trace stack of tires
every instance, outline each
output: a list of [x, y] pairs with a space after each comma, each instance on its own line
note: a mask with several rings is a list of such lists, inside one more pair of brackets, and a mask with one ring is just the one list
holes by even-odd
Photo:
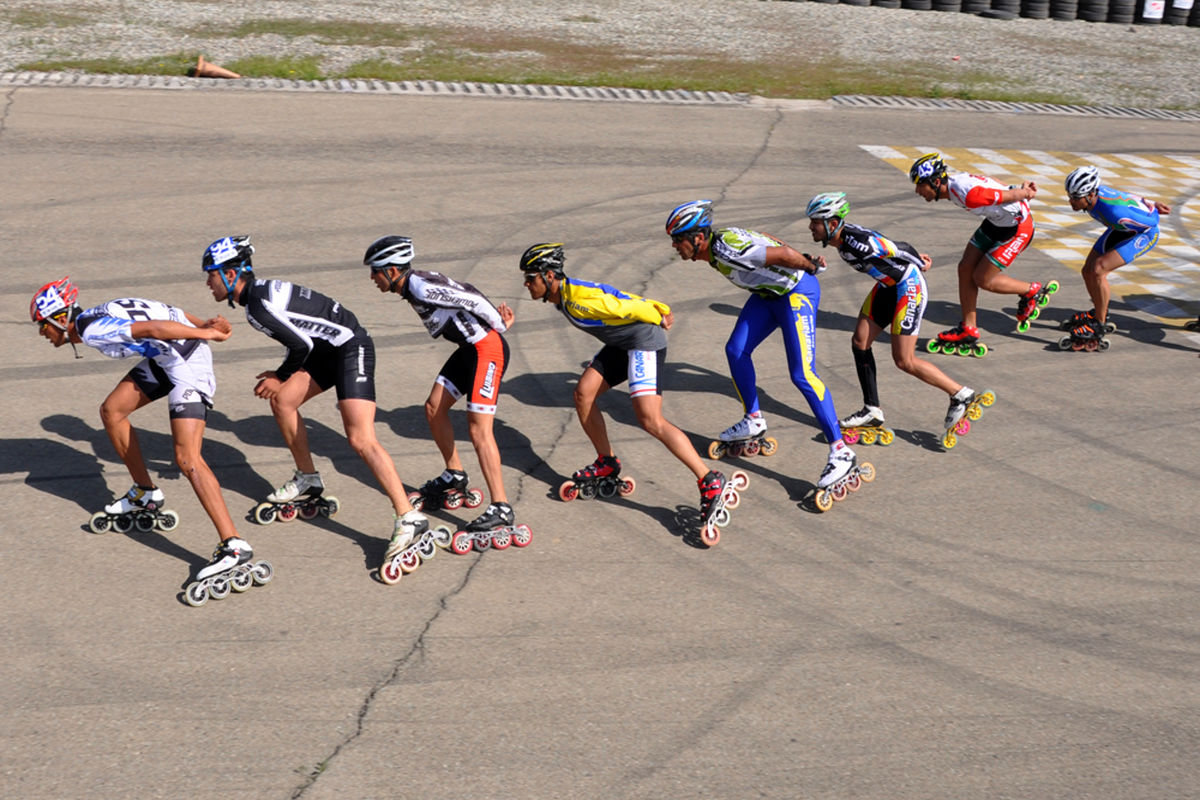
[[1108, 22], [1127, 25], [1133, 23], [1136, 10], [1136, 0], [1109, 0], [1109, 5]]
[[1109, 14], [1109, 0], [1078, 0], [1077, 13], [1077, 18], [1091, 22], [1106, 22]]
[[1190, 13], [1188, 22], [1189, 26], [1200, 27], [1200, 2], [1194, 2]]
[[964, 13], [978, 14], [991, 9], [991, 0], [962, 0], [961, 11]]
[[1163, 21], [1164, 24], [1178, 25], [1184, 25], [1188, 24], [1189, 16], [1194, 10], [1194, 0], [1169, 0], [1164, 10]]
[[901, 4], [901, 0], [871, 0], [871, 4], [872, 6], [888, 8], [900, 8]]
[[1076, 19], [1078, 10], [1078, 0], [1050, 0], [1049, 11], [1049, 15], [1052, 19], [1064, 21], [1072, 21]]
[[901, 7], [905, 9], [914, 10], [930, 10], [932, 7], [932, 0], [901, 0]]

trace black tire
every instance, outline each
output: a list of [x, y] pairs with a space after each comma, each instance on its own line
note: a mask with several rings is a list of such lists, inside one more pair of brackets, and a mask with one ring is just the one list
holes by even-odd
[[1133, 23], [1135, 14], [1135, 4], [1134, 0], [1109, 0], [1109, 4], [1108, 23], [1127, 25]]
[[1107, 22], [1109, 11], [1109, 4], [1108, 0], [1078, 0], [1077, 9], [1077, 18], [1091, 22]]
[[933, 10], [943, 12], [961, 12], [962, 0], [933, 0]]
[[1020, 8], [1020, 16], [1024, 18], [1033, 19], [1047, 19], [1049, 16], [1049, 0], [1022, 0]]
[[[1021, 5], [1021, 0], [992, 0], [990, 11], [996, 12], [998, 18], [1010, 19], [1014, 17], [1019, 13]], [[999, 16], [1005, 14], [1012, 14], [1008, 17]], [[1128, 1], [1133, 2], [1133, 0]]]
[[855, 6], [865, 7], [870, 5], [870, 0], [839, 0], [840, 4]]
[[901, 0], [901, 6], [903, 9], [914, 10], [931, 10], [933, 2], [933, 0]]
[[1078, 0], [1050, 0], [1050, 18], [1062, 21], [1072, 21], [1077, 18], [1078, 10]]
[[964, 13], [978, 14], [982, 12], [990, 10], [991, 6], [990, 0], [962, 0], [961, 7], [961, 11]]
[[901, 4], [900, 0], [872, 0], [871, 5], [876, 7], [889, 8], [900, 8]]
[[1200, 3], [1194, 3], [1188, 19], [1188, 25], [1194, 27], [1200, 27]]
[[1192, 8], [1184, 8], [1176, 7], [1173, 0], [1167, 0], [1163, 15], [1163, 24], [1176, 25], [1187, 25]]

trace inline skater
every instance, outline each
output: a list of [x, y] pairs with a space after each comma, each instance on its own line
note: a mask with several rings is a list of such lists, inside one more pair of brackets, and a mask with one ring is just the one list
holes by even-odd
[[202, 257], [202, 268], [215, 301], [241, 305], [251, 326], [283, 344], [288, 352], [278, 368], [258, 374], [254, 394], [268, 401], [281, 433], [295, 461], [295, 475], [267, 498], [272, 502], [287, 502], [306, 494], [319, 493], [324, 487], [312, 459], [300, 406], [333, 386], [348, 442], [368, 466], [393, 505], [395, 517], [386, 559], [409, 546], [414, 538], [428, 532], [428, 520], [410, 504], [393, 461], [376, 436], [374, 424], [376, 411], [374, 373], [375, 361], [374, 342], [352, 312], [333, 299], [308, 288], [280, 280], [256, 280], [251, 260], [254, 249], [248, 236], [226, 236], [207, 246]]
[[820, 283], [815, 277], [822, 267], [773, 236], [740, 228], [713, 229], [711, 200], [699, 200], [681, 204], [670, 213], [665, 228], [681, 260], [704, 261], [737, 286], [750, 292], [724, 349], [734, 383], [746, 416], [718, 436], [721, 441], [736, 442], [763, 436], [768, 426], [760, 410], [752, 352], [777, 328], [784, 341], [792, 382], [803, 393], [830, 447], [829, 457], [816, 486], [823, 491], [845, 480], [856, 467], [856, 454], [844, 443], [831, 392], [815, 371], [816, 317], [820, 299]]
[[[933, 152], [920, 157], [911, 166], [909, 174], [916, 193], [929, 202], [945, 199], [984, 218], [966, 246], [957, 268], [962, 319], [959, 325], [937, 334], [937, 338], [929, 343], [929, 352], [966, 353], [959, 345], [976, 345], [981, 337], [976, 323], [978, 294], [980, 288], [993, 293], [1019, 295], [1017, 313], [1018, 331], [1028, 331], [1030, 319], [1036, 318], [1039, 309], [1058, 288], [1056, 280], [1045, 283], [1019, 281], [1004, 272], [1027, 247], [1036, 233], [1028, 201], [1036, 196], [1038, 188], [1034, 181], [1023, 182], [1020, 186], [1007, 186], [990, 177], [958, 173], [951, 175], [939, 153]], [[981, 356], [986, 354], [986, 347], [975, 348], [968, 352]]]
[[1093, 309], [1076, 313], [1064, 327], [1072, 333], [1059, 344], [1087, 346], [1090, 341], [1099, 344], [1101, 349], [1107, 349], [1105, 335], [1116, 329], [1106, 319], [1111, 294], [1108, 279], [1109, 273], [1133, 261], [1153, 248], [1158, 242], [1160, 215], [1170, 214], [1170, 206], [1103, 185], [1097, 168], [1091, 164], [1074, 169], [1064, 180], [1071, 207], [1075, 212], [1084, 212], [1105, 226], [1105, 230], [1096, 241], [1085, 259], [1081, 274], [1093, 304]]
[[[514, 514], [504, 490], [500, 453], [492, 431], [500, 385], [509, 361], [509, 345], [502, 335], [507, 328], [495, 306], [474, 286], [453, 280], [437, 272], [412, 269], [415, 252], [411, 237], [393, 236], [380, 237], [367, 248], [363, 261], [380, 293], [396, 293], [409, 302], [433, 338], [442, 337], [457, 346], [436, 377], [424, 407], [429, 427], [446, 465], [442, 475], [425, 484], [420, 492], [423, 502], [433, 505], [448, 496], [456, 503], [468, 491], [468, 480], [456, 446], [450, 410], [460, 397], [466, 396], [468, 431], [491, 497], [487, 509], [466, 527], [469, 532], [486, 531], [514, 526]], [[470, 497], [465, 499], [470, 508], [479, 504]]]
[[[221, 493], [220, 483], [200, 453], [208, 414], [217, 388], [208, 341], [225, 341], [231, 334], [231, 325], [222, 315], [203, 320], [181, 309], [156, 301], [137, 298], [119, 298], [84, 310], [77, 304], [78, 288], [66, 277], [39, 288], [31, 303], [30, 314], [41, 335], [55, 346], [84, 344], [111, 358], [142, 358], [104, 399], [99, 411], [105, 431], [134, 482], [129, 491], [92, 517], [92, 531], [100, 532], [112, 526], [128, 531], [127, 522], [137, 519], [137, 528], [171, 530], [179, 523], [175, 512], [163, 511], [164, 495], [149, 473], [130, 414], [166, 396], [176, 463], [217, 530], [220, 541], [211, 561], [199, 569], [194, 580], [201, 582], [247, 564], [253, 557], [252, 547], [238, 534]], [[269, 564], [261, 574], [269, 579]]]
[[[825, 246], [833, 246], [844, 261], [854, 269], [875, 279], [875, 284], [863, 302], [852, 338], [852, 351], [864, 398], [864, 409], [840, 421], [844, 430], [882, 428], [884, 419], [879, 400], [872, 344], [885, 328], [890, 328], [892, 359], [899, 369], [947, 393], [951, 401], [943, 424], [947, 430], [954, 428], [965, 415], [970, 404], [978, 400], [979, 395], [970, 388], [954, 381], [932, 363], [916, 357], [916, 342], [927, 301], [928, 291], [922, 274], [933, 264], [930, 256], [918, 253], [909, 243], [890, 240], [880, 233], [845, 221], [851, 207], [843, 192], [817, 194], [807, 205], [806, 211], [813, 240]], [[823, 266], [825, 257], [817, 256], [815, 260]]]
[[[662, 415], [662, 389], [658, 376], [666, 357], [667, 333], [674, 320], [667, 304], [620, 291], [612, 286], [569, 278], [564, 274], [565, 256], [562, 243], [537, 243], [528, 248], [518, 262], [531, 299], [552, 303], [572, 325], [598, 338], [604, 344], [583, 372], [573, 395], [576, 411], [584, 431], [598, 453], [595, 463], [574, 473], [575, 484], [619, 476], [620, 464], [614, 453], [602, 413], [596, 404], [598, 396], [628, 379], [632, 405], [641, 427], [664, 444], [696, 477], [700, 493], [701, 537], [707, 544], [715, 544], [719, 538], [718, 524], [727, 502], [731, 508], [736, 504], [737, 491], [747, 484], [744, 474], [736, 473], [728, 482], [722, 473], [709, 470], [684, 433]], [[516, 314], [507, 304], [500, 304], [499, 312], [506, 326], [511, 327]], [[631, 483], [621, 493], [628, 494], [634, 489]]]

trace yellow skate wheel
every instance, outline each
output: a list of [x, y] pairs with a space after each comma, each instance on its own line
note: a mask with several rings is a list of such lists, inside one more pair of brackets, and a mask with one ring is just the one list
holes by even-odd
[[708, 448], [708, 455], [710, 459], [716, 460], [720, 460], [724, 454], [726, 450], [725, 444], [720, 441], [712, 441]]
[[778, 443], [774, 437], [765, 437], [762, 442], [760, 453], [764, 456], [771, 456], [777, 451]]
[[966, 414], [967, 418], [973, 421], [981, 418], [983, 411], [979, 404], [973, 404], [968, 407]]
[[892, 444], [896, 436], [893, 430], [884, 428], [880, 434], [880, 444], [885, 446]]
[[996, 401], [996, 396], [994, 392], [987, 390], [980, 395], [979, 402], [983, 407], [989, 407]]
[[869, 429], [864, 429], [861, 433], [861, 439], [863, 443], [869, 445], [874, 443], [877, 437], [876, 431]]
[[957, 443], [957, 437], [952, 430], [946, 432], [942, 439], [943, 446], [947, 449], [951, 449], [955, 447]]
[[833, 507], [834, 499], [828, 490], [818, 490], [814, 497], [814, 502], [817, 509], [822, 512], [827, 512]]
[[868, 483], [873, 481], [876, 476], [876, 470], [871, 462], [863, 462], [858, 468], [858, 474], [862, 481]]

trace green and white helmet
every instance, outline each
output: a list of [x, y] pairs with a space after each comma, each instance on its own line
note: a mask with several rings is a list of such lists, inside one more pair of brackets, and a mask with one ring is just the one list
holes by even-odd
[[814, 196], [809, 202], [806, 209], [806, 216], [812, 219], [826, 220], [831, 219], [845, 219], [850, 209], [845, 192], [826, 192]]

